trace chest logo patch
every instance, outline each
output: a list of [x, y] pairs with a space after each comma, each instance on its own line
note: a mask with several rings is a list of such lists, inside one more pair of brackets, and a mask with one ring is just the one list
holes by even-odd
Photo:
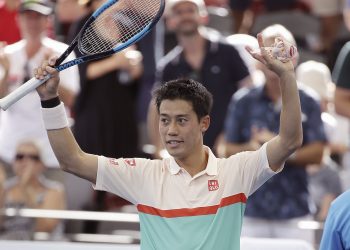
[[214, 191], [219, 189], [219, 185], [218, 180], [208, 180], [208, 190], [210, 191]]

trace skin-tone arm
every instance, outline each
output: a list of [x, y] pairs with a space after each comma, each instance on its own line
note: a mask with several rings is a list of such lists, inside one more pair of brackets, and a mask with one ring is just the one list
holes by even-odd
[[339, 114], [348, 118], [350, 118], [350, 89], [340, 88], [342, 87], [336, 87], [334, 100], [335, 108], [336, 112]]
[[[66, 209], [65, 196], [64, 190], [62, 189], [52, 189], [48, 191], [47, 191], [44, 202], [35, 208], [41, 209], [45, 209], [62, 210]], [[40, 218], [36, 218], [36, 223], [35, 230], [41, 232], [52, 232], [60, 221], [59, 219]]]
[[64, 102], [65, 106], [69, 108], [72, 108], [74, 104], [76, 96], [76, 94], [72, 91], [67, 88], [60, 85], [58, 89], [59, 95], [61, 99], [62, 102]]
[[258, 40], [261, 53], [262, 54], [254, 53], [251, 49], [247, 48], [249, 53], [256, 59], [267, 66], [272, 71], [278, 75], [280, 79], [280, 86], [282, 97], [282, 107], [280, 117], [280, 127], [279, 134], [269, 141], [267, 145], [267, 155], [270, 167], [273, 171], [277, 171], [288, 158], [292, 154], [302, 145], [303, 136], [302, 131], [301, 114], [301, 110], [299, 97], [296, 80], [295, 79], [294, 67], [292, 61], [290, 61], [283, 63], [276, 59], [272, 58], [264, 48], [264, 42], [261, 34], [258, 34]]
[[140, 52], [132, 48], [128, 48], [118, 53], [113, 54], [112, 56], [95, 62], [90, 63], [87, 68], [87, 78], [91, 80], [95, 79], [104, 75], [112, 71], [120, 69], [128, 71], [132, 79], [136, 79], [141, 76], [143, 71], [142, 60], [142, 56]]
[[238, 85], [240, 88], [245, 87], [249, 88], [254, 87], [254, 85], [252, 77], [249, 75], [247, 76], [238, 82]]
[[[323, 157], [323, 153], [325, 145], [323, 142], [315, 142], [303, 146], [298, 149], [295, 153], [293, 157], [288, 158], [288, 162], [296, 165], [301, 166], [307, 167], [308, 164], [320, 164]], [[225, 155], [228, 156], [244, 151], [250, 151], [257, 150], [263, 144], [271, 139], [276, 136], [276, 135], [265, 129], [261, 129], [264, 131], [252, 131], [252, 135], [251, 140], [245, 143], [232, 143], [226, 142], [225, 149]]]
[[[96, 183], [97, 167], [98, 163], [96, 155], [87, 154], [81, 150], [74, 137], [70, 129], [67, 126], [66, 128], [47, 131], [50, 143], [62, 169], [87, 180], [93, 183]], [[41, 79], [47, 74], [51, 74], [52, 78], [42, 85], [36, 88], [41, 100], [47, 100], [58, 96], [59, 73], [53, 68], [56, 58], [53, 58], [48, 61], [44, 61], [40, 68], [35, 69], [34, 74], [36, 78]]]

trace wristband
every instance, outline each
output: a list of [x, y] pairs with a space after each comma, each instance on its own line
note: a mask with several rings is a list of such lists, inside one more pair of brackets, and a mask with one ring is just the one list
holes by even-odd
[[56, 97], [46, 100], [41, 101], [41, 107], [44, 108], [52, 108], [57, 106], [61, 103], [59, 97], [60, 96], [56, 96]]
[[63, 102], [61, 102], [58, 106], [51, 108], [41, 108], [42, 112], [42, 116], [46, 130], [50, 130], [61, 129], [69, 126], [68, 120], [66, 114], [65, 108]]

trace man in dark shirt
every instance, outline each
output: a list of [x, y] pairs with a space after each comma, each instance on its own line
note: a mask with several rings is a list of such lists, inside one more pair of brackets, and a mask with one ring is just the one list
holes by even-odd
[[[208, 19], [206, 8], [202, 0], [170, 0], [167, 5], [166, 15], [168, 28], [175, 32], [179, 44], [158, 63], [157, 84], [161, 84], [172, 79], [181, 78], [190, 78], [202, 82], [205, 87], [212, 93], [215, 100], [213, 104], [211, 126], [204, 136], [204, 143], [215, 150], [215, 144], [218, 137], [222, 131], [225, 116], [228, 104], [233, 93], [241, 86], [250, 86], [252, 83], [248, 70], [235, 48], [231, 45], [225, 43], [218, 32], [209, 30], [204, 27]], [[148, 120], [149, 130], [149, 135], [152, 143], [157, 146], [157, 150], [156, 157], [160, 149], [155, 104], [151, 103]]]

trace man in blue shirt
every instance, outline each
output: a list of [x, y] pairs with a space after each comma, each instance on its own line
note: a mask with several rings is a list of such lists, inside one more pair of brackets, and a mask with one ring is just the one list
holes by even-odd
[[339, 196], [336, 200], [334, 200], [329, 211], [325, 224], [323, 235], [320, 246], [320, 250], [328, 250], [332, 249], [343, 250], [350, 250], [350, 212], [349, 214], [350, 208], [350, 189], [348, 191]]
[[[272, 178], [248, 199], [246, 210], [246, 216], [242, 230], [242, 235], [252, 237], [270, 237], [297, 238], [313, 242], [313, 232], [298, 229], [297, 224], [299, 220], [310, 218], [308, 184], [306, 166], [310, 164], [319, 164], [322, 158], [324, 145], [326, 139], [320, 111], [320, 105], [311, 95], [300, 89], [299, 92], [302, 111], [303, 127], [303, 146], [296, 151], [287, 161], [283, 172]], [[235, 94], [231, 102], [225, 123], [226, 155], [231, 155], [239, 152], [255, 150], [277, 133], [279, 129], [279, 117], [281, 110], [281, 94], [278, 84], [279, 80], [276, 75], [259, 63], [260, 68], [264, 73], [266, 80], [264, 85], [251, 89], [242, 89]], [[281, 36], [290, 43], [295, 43], [292, 34], [281, 25], [273, 25], [261, 31], [266, 45], [271, 47], [275, 37]]]

